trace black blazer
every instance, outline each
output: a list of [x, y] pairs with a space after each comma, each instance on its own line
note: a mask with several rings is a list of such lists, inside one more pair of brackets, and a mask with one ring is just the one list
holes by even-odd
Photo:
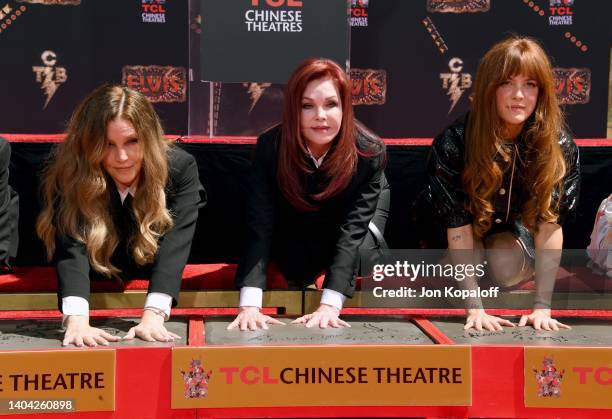
[[11, 155], [10, 144], [5, 139], [0, 137], [0, 274], [9, 270], [9, 257], [16, 257], [18, 241], [17, 223], [18, 225], [19, 204], [17, 195], [8, 184], [10, 156]]
[[[198, 215], [198, 209], [206, 203], [206, 194], [198, 178], [198, 169], [194, 157], [179, 148], [172, 148], [169, 154], [169, 177], [166, 189], [166, 205], [173, 219], [174, 226], [160, 238], [158, 250], [154, 262], [150, 267], [150, 275], [149, 292], [161, 292], [173, 297], [173, 305], [176, 305], [180, 289], [183, 270], [188, 258]], [[90, 288], [90, 266], [85, 245], [69, 237], [58, 237], [56, 239], [56, 251], [54, 257], [59, 285], [58, 290], [58, 303], [61, 311], [61, 298], [68, 296], [78, 296], [89, 300]], [[131, 207], [124, 209], [119, 195], [113, 182], [111, 189], [110, 211], [116, 226], [122, 236], [121, 241], [113, 256], [113, 261], [118, 263], [117, 267], [123, 270], [128, 269], [134, 264], [132, 260], [125, 260], [130, 254], [127, 244], [129, 240], [130, 231], [134, 228]]]
[[[280, 124], [258, 137], [250, 180], [249, 198], [247, 205], [247, 247], [236, 274], [236, 287], [250, 286], [266, 289], [266, 272], [273, 240], [282, 247], [284, 242], [295, 241], [316, 243], [307, 247], [331, 252], [331, 262], [326, 269], [324, 287], [341, 293], [349, 297], [353, 294], [355, 283], [355, 269], [358, 258], [358, 250], [368, 231], [368, 225], [374, 214], [384, 179], [386, 156], [383, 141], [361, 133], [357, 136], [359, 149], [376, 155], [372, 157], [359, 156], [356, 171], [346, 189], [338, 195], [319, 203], [320, 207], [317, 211], [299, 211], [284, 198], [276, 180], [278, 152], [281, 130]], [[308, 193], [316, 193], [321, 184], [325, 181], [312, 163], [313, 173], [306, 179]], [[309, 165], [312, 159], [307, 159]]]
[[[468, 197], [462, 186], [462, 175], [465, 164], [465, 132], [469, 114], [453, 123], [434, 139], [429, 156], [428, 165], [429, 184], [424, 196], [430, 201], [435, 213], [445, 224], [448, 229], [472, 223], [472, 216], [466, 208]], [[516, 160], [514, 181], [511, 182], [511, 168], [508, 162], [499, 190], [504, 189], [504, 193], [496, 193], [493, 200], [494, 218], [515, 220], [520, 219], [522, 205], [530, 194], [530, 185], [526, 185], [524, 176], [531, 161], [537, 157], [530, 149], [525, 135], [529, 125], [528, 121], [516, 142], [519, 156]], [[553, 202], [558, 203], [559, 225], [576, 209], [579, 195], [580, 175], [579, 150], [571, 136], [563, 130], [558, 140], [566, 165], [566, 174], [559, 189], [552, 192]], [[512, 191], [509, 190], [512, 183]]]
[[[455, 121], [434, 139], [428, 160], [428, 184], [415, 201], [413, 212], [414, 221], [422, 246], [429, 248], [447, 248], [447, 229], [459, 227], [472, 223], [472, 215], [466, 208], [469, 198], [463, 187], [462, 176], [465, 165], [465, 133], [469, 114]], [[515, 171], [512, 177], [511, 162], [498, 161], [505, 168], [501, 184], [492, 199], [494, 222], [486, 235], [507, 231], [511, 232], [523, 245], [528, 255], [535, 259], [535, 245], [533, 236], [522, 222], [521, 212], [523, 203], [532, 194], [525, 178], [530, 162], [537, 157], [530, 147], [526, 135], [530, 122], [528, 121], [514, 144], [518, 153], [515, 162]], [[567, 217], [572, 215], [577, 207], [580, 185], [580, 171], [579, 150], [568, 132], [562, 131], [558, 140], [566, 162], [567, 172], [559, 188], [552, 193], [553, 202], [558, 203], [559, 218], [557, 223], [561, 225]]]

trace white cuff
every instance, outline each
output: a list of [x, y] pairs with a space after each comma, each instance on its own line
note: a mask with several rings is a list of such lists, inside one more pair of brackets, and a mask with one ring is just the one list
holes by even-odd
[[170, 295], [164, 293], [156, 292], [152, 292], [147, 295], [145, 303], [145, 307], [153, 307], [158, 309], [162, 311], [166, 314], [166, 318], [169, 318], [171, 309], [172, 299]]
[[253, 287], [245, 286], [240, 289], [240, 298], [239, 307], [243, 307], [248, 306], [262, 308], [263, 296], [263, 289], [257, 287]]
[[67, 317], [71, 315], [78, 315], [86, 317], [90, 316], [89, 315], [89, 303], [85, 298], [76, 296], [68, 296], [62, 298], [62, 327], [64, 327]]
[[330, 305], [337, 308], [341, 311], [346, 298], [346, 296], [341, 293], [334, 290], [328, 289], [324, 289], [322, 294], [320, 303]]
[[79, 315], [87, 317], [89, 314], [89, 303], [85, 298], [76, 296], [68, 296], [62, 298], [62, 312], [64, 316], [75, 315]]

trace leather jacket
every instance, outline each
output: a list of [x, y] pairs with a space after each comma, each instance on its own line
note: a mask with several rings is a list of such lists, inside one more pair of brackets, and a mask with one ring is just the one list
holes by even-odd
[[[428, 185], [418, 198], [421, 202], [417, 206], [432, 211], [432, 215], [445, 229], [457, 227], [472, 223], [472, 214], [465, 208], [469, 198], [462, 185], [462, 174], [465, 164], [465, 131], [468, 114], [453, 123], [434, 139], [427, 164], [428, 176]], [[493, 224], [489, 233], [506, 230], [514, 231], [519, 238], [529, 233], [520, 220], [522, 203], [531, 195], [530, 185], [526, 184], [524, 176], [531, 161], [539, 156], [529, 151], [529, 145], [525, 138], [525, 128], [515, 142], [503, 146], [509, 148], [510, 161], [505, 163], [500, 159], [500, 165], [505, 168], [501, 184], [493, 200], [494, 213], [492, 219]], [[566, 174], [560, 187], [553, 192], [553, 202], [558, 202], [559, 224], [576, 208], [579, 192], [580, 176], [579, 153], [578, 148], [569, 134], [563, 131], [558, 140], [566, 161]], [[532, 249], [534, 243], [526, 243]]]

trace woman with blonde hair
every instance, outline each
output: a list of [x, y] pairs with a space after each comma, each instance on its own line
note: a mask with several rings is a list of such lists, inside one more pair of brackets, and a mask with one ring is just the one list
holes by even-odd
[[53, 152], [41, 187], [45, 205], [37, 221], [37, 231], [57, 269], [59, 306], [64, 315], [66, 330], [63, 345], [94, 346], [119, 339], [101, 330], [90, 326], [88, 321], [90, 277], [123, 279], [137, 277], [150, 277], [149, 290], [140, 324], [129, 331], [125, 338], [139, 337], [148, 341], [170, 341], [179, 337], [165, 329], [164, 322], [170, 316], [170, 309], [177, 301], [184, 266], [187, 262], [199, 209], [206, 199], [199, 181], [195, 158], [166, 141], [159, 119], [150, 103], [142, 94], [121, 86], [104, 85], [92, 92], [76, 109], [69, 123], [66, 138]]
[[[555, 94], [552, 70], [548, 57], [538, 42], [526, 37], [512, 37], [495, 44], [481, 60], [476, 75], [471, 112], [448, 127], [433, 142], [428, 164], [429, 184], [417, 201], [417, 217], [426, 230], [421, 232], [424, 247], [455, 250], [487, 248], [488, 275], [502, 287], [514, 286], [530, 276], [535, 267], [536, 295], [532, 313], [521, 318], [519, 325], [533, 324], [536, 329], [556, 330], [567, 326], [550, 317], [550, 303], [563, 242], [562, 224], [568, 213], [576, 208], [580, 178], [577, 146], [565, 128], [564, 119]], [[488, 315], [481, 306], [480, 298], [468, 301], [466, 328], [501, 330], [503, 325], [513, 326], [508, 320]], [[474, 290], [477, 285], [471, 277], [461, 285]]]

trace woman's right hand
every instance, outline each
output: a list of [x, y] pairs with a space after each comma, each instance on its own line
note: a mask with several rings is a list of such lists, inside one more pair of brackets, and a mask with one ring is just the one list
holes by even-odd
[[75, 315], [71, 315], [66, 318], [65, 325], [66, 329], [63, 341], [61, 346], [69, 346], [71, 343], [78, 347], [86, 346], [95, 347], [99, 345], [107, 346], [111, 342], [116, 342], [120, 340], [119, 336], [114, 336], [101, 329], [92, 327], [89, 324], [89, 318], [84, 316]]
[[286, 325], [283, 322], [261, 313], [259, 308], [250, 306], [246, 307], [241, 307], [238, 315], [234, 321], [227, 327], [227, 331], [239, 327], [240, 331], [253, 330], [258, 330], [258, 328], [264, 329], [268, 329], [267, 324], [273, 324]]
[[463, 330], [469, 330], [470, 328], [474, 328], [479, 331], [486, 330], [494, 332], [497, 331], [503, 331], [503, 326], [513, 327], [516, 325], [508, 320], [487, 314], [484, 309], [468, 309], [466, 323]]

